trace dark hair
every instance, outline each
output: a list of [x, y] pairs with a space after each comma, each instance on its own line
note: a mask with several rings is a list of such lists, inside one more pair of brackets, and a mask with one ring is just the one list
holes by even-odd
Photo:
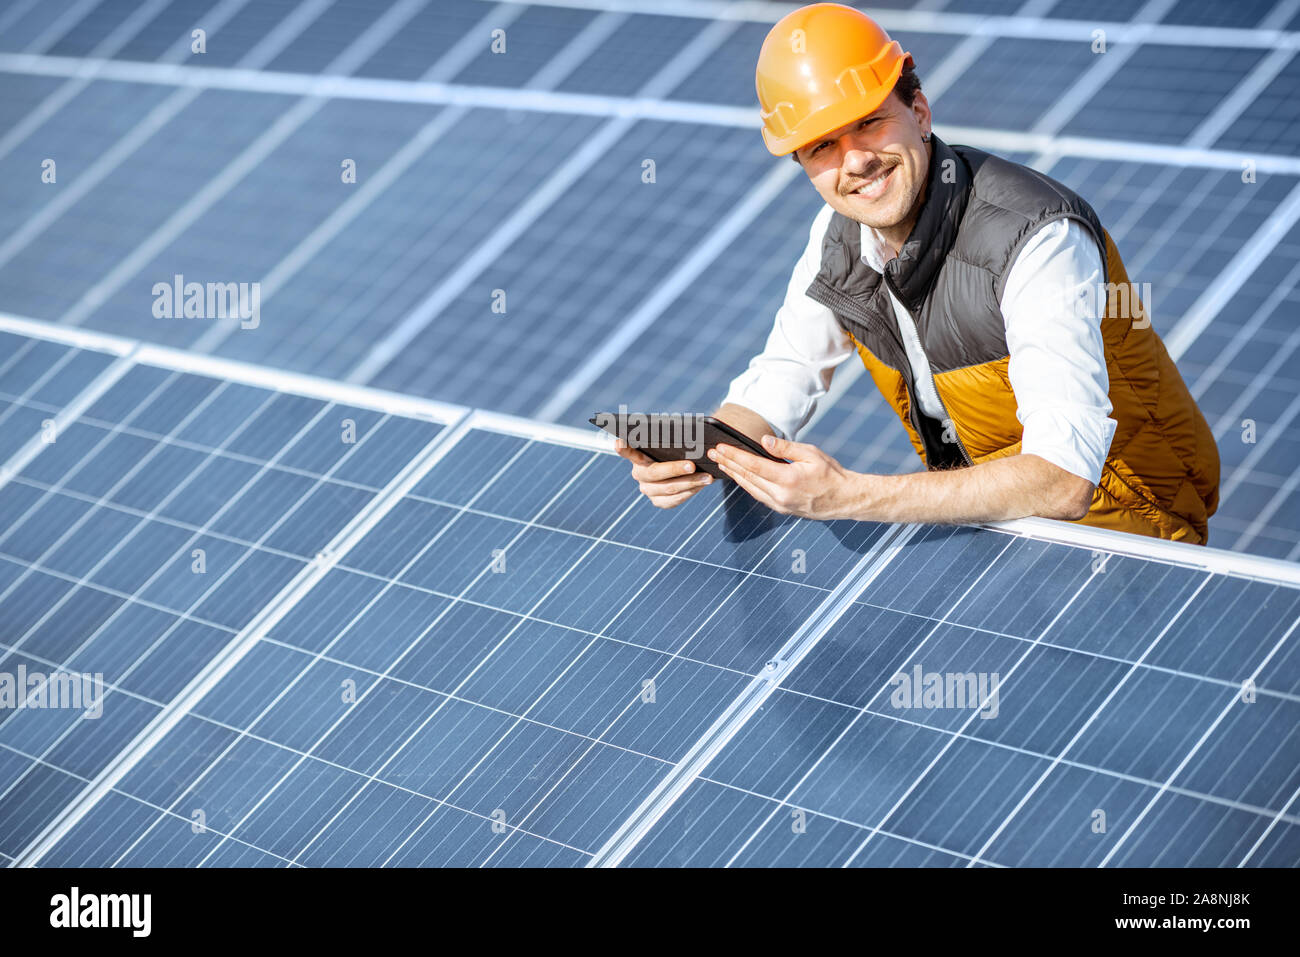
[[905, 106], [909, 108], [913, 106], [916, 94], [921, 91], [921, 82], [912, 65], [908, 64], [904, 66], [892, 92], [899, 97]]
[[[893, 95], [897, 96], [904, 106], [910, 109], [913, 105], [917, 93], [921, 91], [921, 82], [912, 65], [907, 63], [903, 68], [897, 81], [892, 91]], [[789, 155], [795, 162], [799, 163], [798, 151], [796, 150]]]

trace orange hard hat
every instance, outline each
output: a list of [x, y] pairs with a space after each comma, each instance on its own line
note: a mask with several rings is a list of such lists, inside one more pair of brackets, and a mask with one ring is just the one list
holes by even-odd
[[861, 12], [836, 3], [815, 3], [798, 9], [779, 20], [768, 34], [760, 50], [756, 73], [756, 86], [763, 124], [762, 134], [769, 151], [777, 156], [786, 155], [878, 108], [885, 101], [911, 57], [877, 23]]

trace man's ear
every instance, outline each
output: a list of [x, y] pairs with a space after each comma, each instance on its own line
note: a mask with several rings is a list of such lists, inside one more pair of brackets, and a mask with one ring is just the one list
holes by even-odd
[[918, 90], [915, 96], [912, 106], [912, 110], [922, 130], [932, 130], [932, 117], [930, 105], [923, 92]]

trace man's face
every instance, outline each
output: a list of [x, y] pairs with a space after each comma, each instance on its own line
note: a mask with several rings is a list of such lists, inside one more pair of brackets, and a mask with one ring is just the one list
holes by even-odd
[[911, 223], [919, 210], [929, 164], [928, 146], [921, 138], [930, 131], [930, 108], [922, 93], [918, 92], [910, 109], [893, 93], [873, 112], [801, 148], [795, 154], [819, 193], [833, 209], [856, 221], [881, 230]]

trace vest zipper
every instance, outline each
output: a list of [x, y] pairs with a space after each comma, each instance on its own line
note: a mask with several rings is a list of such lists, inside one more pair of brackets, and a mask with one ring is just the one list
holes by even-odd
[[[874, 317], [860, 306], [855, 300], [818, 278], [809, 290], [815, 289], [830, 301], [823, 304], [855, 315], [864, 326], [875, 326]], [[904, 385], [909, 397], [909, 416], [914, 430], [924, 446], [924, 432], [917, 417], [922, 414], [912, 386], [908, 381], [909, 376], [904, 376]], [[886, 329], [900, 349], [910, 373], [915, 376], [896, 322], [891, 325], [886, 323]], [[959, 450], [968, 465], [974, 465], [973, 460], [961, 440], [954, 423], [953, 430]], [[887, 275], [883, 275], [886, 286], [902, 304], [902, 300]], [[938, 397], [947, 422], [954, 422], [940, 397]], [[931, 380], [937, 397], [938, 391], [931, 371]], [[926, 462], [930, 464], [927, 450]], [[915, 317], [909, 312], [915, 325]]]
[[[961, 439], [955, 425], [955, 421], [949, 413], [937, 387], [931, 364], [927, 355], [927, 367], [931, 381], [933, 391], [944, 413], [944, 421], [951, 423], [953, 432], [958, 448], [969, 467], [974, 465], [973, 460]], [[920, 341], [919, 326], [916, 325], [916, 317], [904, 303], [903, 298], [898, 291], [887, 273], [882, 276], [887, 287], [891, 292], [899, 305], [903, 306], [918, 333], [918, 344], [923, 354], [924, 346]]]

